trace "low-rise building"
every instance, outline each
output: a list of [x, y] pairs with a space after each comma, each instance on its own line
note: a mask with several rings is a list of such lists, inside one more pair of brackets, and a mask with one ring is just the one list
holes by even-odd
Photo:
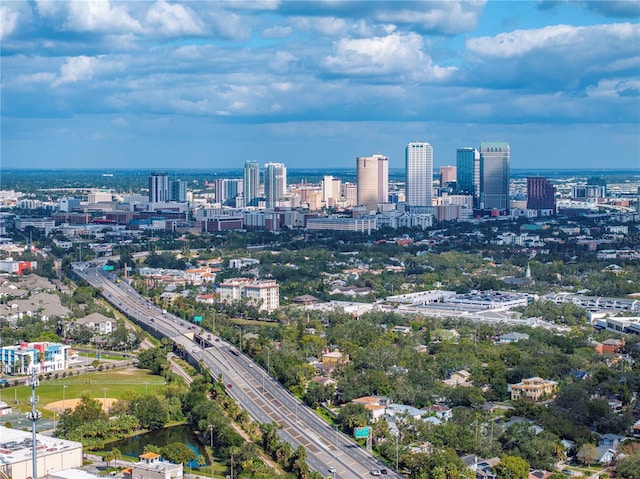
[[3, 374], [30, 374], [34, 369], [37, 374], [65, 370], [68, 364], [68, 355], [69, 346], [57, 343], [43, 342], [37, 342], [31, 343], [23, 342], [18, 345], [8, 346], [0, 348], [0, 362]]
[[148, 452], [139, 456], [140, 461], [131, 467], [130, 479], [181, 479], [183, 476], [183, 465], [169, 462], [161, 460], [161, 455], [154, 453]]
[[523, 400], [529, 402], [538, 402], [553, 395], [556, 390], [558, 384], [556, 381], [546, 380], [539, 377], [531, 377], [533, 378], [524, 379], [519, 383], [511, 385], [511, 400]]
[[[33, 444], [31, 432], [0, 426], [0, 476], [5, 478], [10, 477], [14, 479], [26, 479], [32, 476], [32, 468]], [[49, 474], [72, 468], [78, 468], [82, 466], [82, 443], [36, 434], [36, 450], [38, 478], [43, 478]]]

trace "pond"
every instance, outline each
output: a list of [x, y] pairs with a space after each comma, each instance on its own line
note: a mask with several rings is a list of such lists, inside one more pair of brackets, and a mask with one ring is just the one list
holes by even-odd
[[[201, 455], [207, 458], [205, 448], [198, 440], [196, 436], [188, 425], [179, 425], [170, 427], [141, 434], [109, 443], [108, 446], [112, 448], [118, 448], [124, 456], [137, 457], [144, 452], [144, 447], [149, 444], [160, 447], [177, 442], [182, 443], [186, 445], [195, 452], [196, 456]], [[185, 465], [185, 467], [198, 468], [197, 462], [195, 460]]]

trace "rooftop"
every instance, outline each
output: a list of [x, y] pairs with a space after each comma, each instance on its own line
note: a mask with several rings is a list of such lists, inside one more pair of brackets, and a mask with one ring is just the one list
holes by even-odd
[[[31, 432], [21, 431], [0, 426], [0, 464], [11, 464], [21, 462], [32, 458], [32, 441]], [[37, 434], [37, 442], [38, 456], [56, 453], [60, 451], [82, 448], [82, 443], [45, 436]]]

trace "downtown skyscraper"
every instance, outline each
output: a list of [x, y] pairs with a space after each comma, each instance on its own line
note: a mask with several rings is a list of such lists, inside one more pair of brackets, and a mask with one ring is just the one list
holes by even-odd
[[171, 195], [168, 172], [153, 172], [149, 177], [149, 203], [161, 203], [171, 201]]
[[257, 206], [258, 198], [260, 198], [260, 168], [258, 162], [254, 161], [246, 161], [244, 166], [243, 183], [244, 206]]
[[480, 153], [476, 148], [470, 147], [464, 148], [458, 148], [456, 152], [457, 181], [457, 190], [459, 194], [464, 194], [473, 196], [474, 200], [476, 206], [480, 195]]
[[510, 159], [510, 148], [508, 143], [502, 142], [482, 142], [480, 152], [480, 208], [487, 210], [506, 210], [509, 206]]
[[406, 201], [409, 206], [432, 206], [433, 190], [433, 149], [429, 143], [423, 142], [410, 142], [405, 149], [406, 179]]
[[266, 200], [266, 208], [275, 208], [278, 201], [285, 197], [286, 194], [287, 180], [286, 168], [284, 164], [280, 163], [266, 163], [264, 173], [264, 192]]
[[388, 202], [388, 161], [388, 157], [381, 155], [374, 155], [370, 157], [357, 157], [357, 204], [360, 206], [365, 206], [370, 210], [376, 209], [378, 204]]

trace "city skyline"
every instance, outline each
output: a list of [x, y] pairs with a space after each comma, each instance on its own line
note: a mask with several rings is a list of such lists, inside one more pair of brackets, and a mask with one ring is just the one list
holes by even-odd
[[285, 163], [289, 167], [351, 167], [354, 157], [373, 152], [388, 156], [390, 170], [403, 167], [405, 146], [412, 141], [429, 142], [435, 151], [433, 167], [456, 164], [456, 149], [488, 141], [507, 140], [513, 150], [511, 168], [640, 168], [640, 23], [640, 3], [627, 1], [525, 2], [340, 2], [163, 2], [55, 2], [3, 1], [0, 27], [2, 80], [1, 152], [3, 168], [80, 168], [87, 164], [147, 168], [218, 168], [252, 161]]

